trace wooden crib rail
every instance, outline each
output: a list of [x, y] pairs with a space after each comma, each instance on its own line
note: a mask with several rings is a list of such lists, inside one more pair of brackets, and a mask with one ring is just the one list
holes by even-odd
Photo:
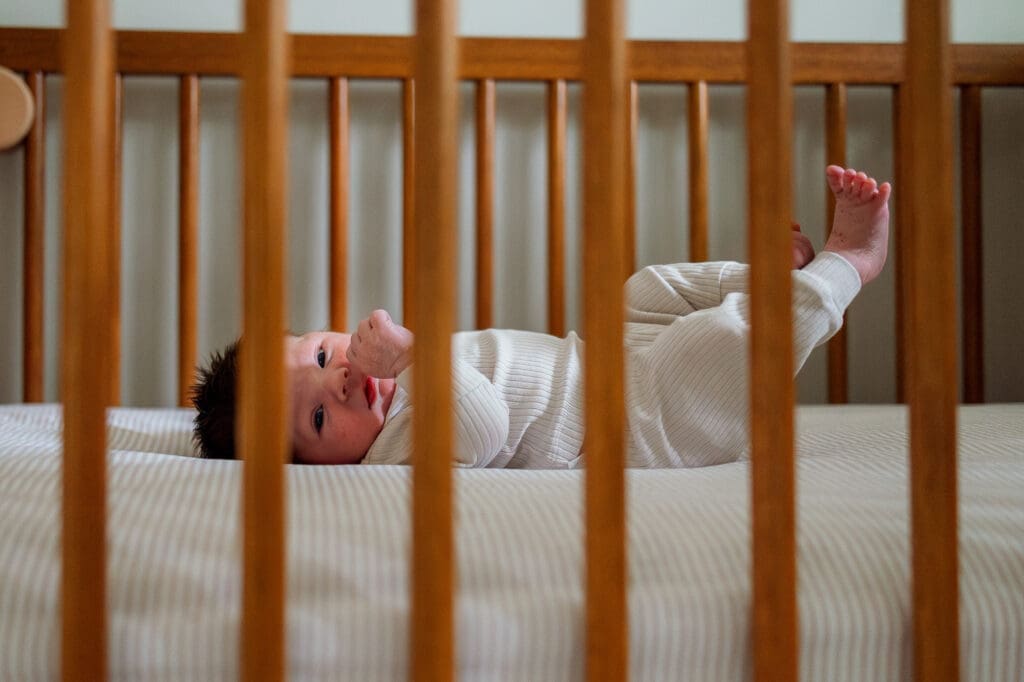
[[[237, 76], [241, 75], [240, 33], [120, 30], [116, 32], [116, 71], [127, 74], [174, 75], [193, 73], [211, 76]], [[414, 37], [387, 36], [292, 34], [290, 72], [293, 77], [412, 78]], [[533, 80], [581, 80], [583, 75], [582, 39], [462, 38], [457, 39], [459, 55], [457, 74], [458, 79]], [[641, 82], [676, 82], [745, 83], [749, 78], [745, 44], [737, 41], [628, 41], [625, 78]], [[898, 43], [831, 43], [799, 42], [791, 44], [791, 76], [795, 84], [897, 84], [906, 80], [906, 45]], [[1024, 44], [976, 44], [960, 43], [951, 45], [952, 83], [959, 85], [1019, 85], [1024, 83]], [[0, 28], [0, 63], [15, 71], [62, 72], [60, 52], [64, 29]]]

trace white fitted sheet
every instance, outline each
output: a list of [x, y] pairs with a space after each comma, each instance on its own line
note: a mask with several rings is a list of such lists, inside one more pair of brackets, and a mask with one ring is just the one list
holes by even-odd
[[[190, 410], [115, 410], [110, 412], [109, 541], [110, 679], [235, 680], [237, 673], [240, 596], [240, 464], [158, 454], [190, 455]], [[803, 680], [883, 680], [909, 677], [910, 626], [905, 414], [902, 407], [806, 407], [798, 410], [800, 637]], [[583, 670], [582, 471], [456, 470], [458, 566], [457, 653], [460, 680], [580, 680]], [[409, 566], [408, 469], [403, 467], [288, 467], [288, 660], [292, 680], [386, 680], [406, 678]], [[629, 471], [631, 667], [633, 680], [743, 679], [749, 676], [749, 469], [746, 461], [699, 470]], [[1024, 665], [1024, 404], [961, 408], [960, 506], [962, 666], [964, 679], [1020, 681]], [[59, 666], [59, 409], [54, 406], [0, 407], [0, 679], [54, 679]]]

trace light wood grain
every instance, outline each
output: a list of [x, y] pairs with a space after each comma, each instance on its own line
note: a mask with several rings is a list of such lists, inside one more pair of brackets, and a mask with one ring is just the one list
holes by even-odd
[[[847, 86], [841, 82], [826, 86], [826, 163], [846, 167], [847, 97]], [[848, 339], [847, 335], [848, 317], [844, 311], [843, 326], [828, 342], [828, 369], [827, 390], [829, 404], [844, 404], [848, 402]], [[830, 233], [835, 211], [835, 197], [826, 184], [825, 188], [827, 207], [825, 238], [827, 242]]]
[[908, 174], [904, 190], [910, 194], [910, 229], [905, 273], [911, 294], [908, 309], [913, 330], [908, 351], [910, 357], [907, 393], [910, 410], [910, 493], [913, 587], [913, 670], [916, 681], [959, 680], [959, 619], [957, 537], [957, 400], [953, 178], [953, 126], [948, 3], [944, 0], [909, 0], [906, 10], [908, 114], [908, 137], [911, 166], [928, 172]]
[[587, 461], [585, 481], [586, 529], [586, 675], [589, 680], [625, 680], [629, 670], [628, 633], [625, 493], [624, 478], [625, 431], [623, 334], [624, 314], [622, 287], [625, 276], [623, 253], [626, 249], [627, 165], [630, 101], [625, 72], [624, 9], [622, 0], [588, 0], [586, 7], [585, 74], [583, 93], [583, 258], [585, 365], [585, 400], [586, 430], [583, 443]]
[[44, 314], [45, 281], [44, 276], [45, 232], [45, 114], [46, 103], [44, 74], [40, 71], [34, 71], [27, 75], [28, 86], [35, 103], [32, 126], [25, 142], [24, 169], [24, 209], [23, 284], [24, 288], [23, 311], [23, 400], [27, 402], [42, 402], [44, 398], [44, 351], [45, 347]]
[[961, 216], [962, 221], [961, 238], [961, 298], [963, 351], [963, 403], [984, 403], [983, 275], [982, 180], [981, 141], [982, 122], [981, 87], [973, 85], [960, 87], [961, 99], [960, 113], [961, 119]]
[[567, 102], [567, 87], [564, 79], [547, 83], [547, 143], [548, 201], [547, 206], [548, 228], [548, 333], [560, 337], [565, 335], [565, 197]]
[[799, 656], [796, 589], [795, 493], [793, 415], [795, 401], [792, 330], [791, 175], [792, 103], [788, 19], [788, 4], [783, 0], [748, 2], [749, 22], [748, 66], [751, 75], [747, 98], [747, 129], [749, 209], [751, 344], [751, 454], [753, 565], [753, 651], [755, 680], [796, 680]]
[[179, 272], [178, 292], [179, 312], [178, 347], [178, 389], [179, 405], [187, 407], [190, 403], [190, 389], [195, 380], [198, 348], [197, 333], [198, 303], [199, 175], [199, 77], [193, 74], [181, 76], [179, 84]]
[[333, 330], [342, 331], [348, 329], [347, 312], [348, 250], [348, 218], [350, 185], [349, 168], [349, 135], [350, 123], [349, 100], [349, 86], [347, 78], [334, 77], [329, 80], [329, 124], [330, 132], [329, 153], [330, 175], [330, 207], [329, 222], [330, 252], [330, 325]]
[[106, 495], [105, 416], [112, 365], [110, 344], [106, 343], [110, 329], [109, 237], [111, 216], [113, 47], [108, 0], [75, 0], [67, 3], [67, 39], [64, 44], [65, 111], [77, 112], [64, 123], [63, 304], [61, 383], [63, 403], [63, 480], [61, 598], [61, 673], [64, 680], [103, 680], [107, 673]]
[[416, 4], [416, 120], [420, 131], [415, 148], [415, 219], [414, 364], [416, 368], [412, 399], [416, 407], [413, 418], [412, 530], [410, 652], [411, 678], [419, 682], [455, 679], [455, 659], [453, 598], [455, 582], [451, 457], [453, 449], [451, 382], [451, 335], [455, 328], [455, 256], [457, 173], [457, 53], [455, 37], [456, 13], [454, 0], [418, 0]]
[[287, 84], [288, 42], [284, 33], [287, 17], [284, 3], [278, 0], [246, 0], [244, 47], [245, 71], [242, 87], [244, 196], [244, 229], [243, 344], [240, 351], [239, 417], [236, 440], [239, 454], [245, 461], [243, 472], [243, 593], [240, 662], [242, 680], [282, 680], [285, 675], [286, 504], [283, 465], [290, 451], [287, 427], [288, 399], [283, 348], [286, 325], [286, 239]]
[[487, 329], [493, 326], [493, 290], [494, 276], [493, 253], [494, 160], [495, 118], [495, 83], [491, 78], [477, 81], [476, 90], [476, 279], [476, 329]]

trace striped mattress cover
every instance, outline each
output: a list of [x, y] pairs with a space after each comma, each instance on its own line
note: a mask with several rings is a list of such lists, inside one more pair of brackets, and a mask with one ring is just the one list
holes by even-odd
[[[119, 680], [235, 680], [237, 672], [240, 596], [240, 464], [172, 455], [190, 455], [188, 410], [117, 410], [110, 412], [109, 529], [110, 677]], [[910, 631], [905, 408], [889, 407], [805, 407], [798, 410], [800, 636], [802, 678], [810, 680], [889, 680], [910, 676]], [[578, 471], [461, 470], [456, 472], [458, 561], [457, 652], [460, 680], [572, 680], [583, 674], [582, 473]], [[409, 513], [410, 470], [400, 467], [289, 467], [288, 662], [295, 680], [404, 680], [407, 667]], [[702, 469], [631, 471], [628, 476], [630, 559], [630, 642], [633, 680], [742, 679], [750, 677], [748, 462]], [[961, 618], [963, 679], [1020, 681], [1024, 675], [1024, 404], [960, 408]], [[59, 666], [59, 408], [52, 406], [0, 407], [0, 680], [54, 680]]]

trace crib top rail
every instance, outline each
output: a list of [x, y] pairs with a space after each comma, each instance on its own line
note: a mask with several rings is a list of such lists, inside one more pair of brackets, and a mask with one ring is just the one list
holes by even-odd
[[[173, 75], [190, 74], [237, 76], [241, 73], [241, 33], [232, 33], [124, 30], [116, 32], [116, 71], [131, 74]], [[323, 77], [341, 75], [359, 78], [412, 78], [414, 36], [398, 36], [292, 34], [292, 77]], [[583, 79], [583, 40], [570, 39], [484, 38], [460, 38], [459, 79], [491, 78], [505, 80]], [[627, 41], [627, 79], [646, 82], [681, 82], [702, 80], [717, 83], [742, 83], [748, 80], [745, 42], [739, 41]], [[833, 83], [894, 85], [906, 81], [905, 46], [898, 43], [823, 43], [799, 42], [791, 44], [792, 82], [799, 84]], [[999, 86], [1024, 84], [1024, 44], [962, 44], [951, 45], [954, 84]], [[63, 29], [0, 28], [0, 63], [14, 70], [60, 72]]]

